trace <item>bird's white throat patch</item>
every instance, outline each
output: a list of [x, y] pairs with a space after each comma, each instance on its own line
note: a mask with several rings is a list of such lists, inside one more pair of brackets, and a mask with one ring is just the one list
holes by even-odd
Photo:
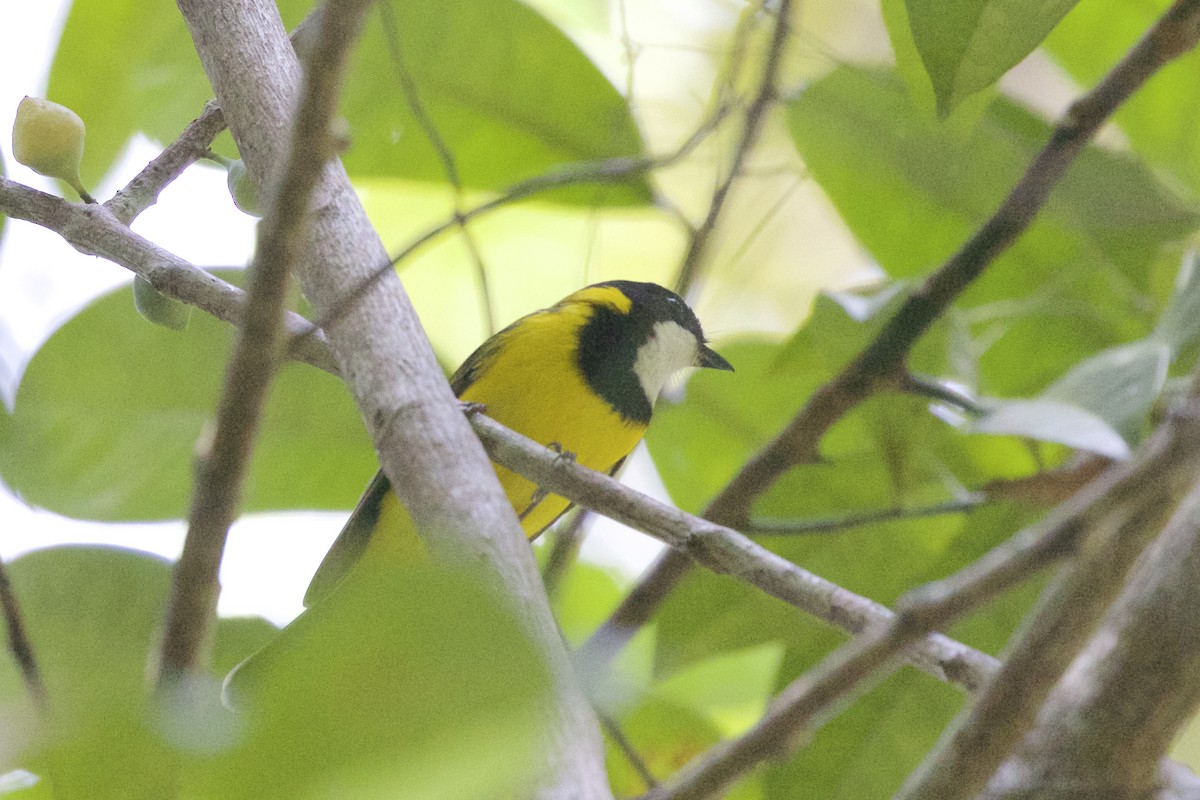
[[694, 334], [673, 321], [663, 321], [655, 324], [651, 335], [638, 351], [633, 369], [649, 402], [653, 406], [666, 382], [673, 374], [684, 368], [696, 366], [698, 342]]

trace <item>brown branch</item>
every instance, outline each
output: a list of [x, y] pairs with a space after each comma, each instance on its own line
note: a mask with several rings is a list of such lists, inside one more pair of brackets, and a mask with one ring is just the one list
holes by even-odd
[[128, 225], [147, 208], [155, 203], [162, 190], [181, 175], [186, 168], [205, 155], [212, 142], [225, 127], [224, 116], [215, 101], [209, 101], [199, 117], [191, 122], [174, 142], [169, 145], [120, 191], [103, 205], [123, 223]]
[[[831, 380], [818, 388], [788, 425], [769, 444], [754, 456], [707, 506], [704, 517], [735, 529], [746, 525], [751, 504], [791, 468], [818, 459], [818, 446], [828, 429], [904, 369], [908, 353], [919, 338], [980, 275], [1029, 226], [1054, 187], [1085, 144], [1127, 98], [1166, 63], [1196, 45], [1195, 14], [1190, 1], [1180, 0], [1099, 84], [1073, 104], [1051, 134], [1050, 139], [1000, 206], [963, 246], [916, 290], [881, 330], [875, 339]], [[690, 568], [684, 556], [672, 551], [661, 556], [587, 644], [598, 658], [621, 647], [651, 617]]]
[[757, 91], [746, 112], [742, 128], [727, 175], [716, 187], [710, 200], [705, 218], [692, 232], [676, 283], [676, 292], [682, 296], [687, 297], [699, 273], [700, 268], [734, 182], [741, 176], [743, 165], [760, 136], [767, 114], [776, 102], [778, 77], [790, 29], [791, 0], [780, 0], [775, 12], [775, 23]]
[[359, 35], [370, 0], [331, 0], [317, 24], [318, 30], [294, 116], [290, 147], [284, 159], [280, 180], [269, 194], [252, 269], [247, 305], [228, 370], [211, 446], [204, 448], [197, 460], [197, 477], [182, 555], [176, 565], [161, 650], [160, 687], [200, 666], [202, 649], [210, 637], [219, 589], [218, 572], [228, 532], [241, 504], [241, 487], [255, 441], [269, 386], [279, 364], [289, 274], [308, 238], [302, 226], [308, 216], [310, 197], [334, 149], [328, 127], [335, 110], [350, 48]]
[[5, 564], [0, 560], [0, 605], [6, 625], [8, 647], [21, 672], [23, 680], [30, 697], [39, 710], [45, 711], [48, 707], [48, 698], [32, 645], [28, 637], [19, 603], [11, 584]]
[[[886, 628], [896, 616], [887, 608], [809, 572], [753, 542], [733, 530], [689, 514], [626, 487], [610, 477], [585, 468], [479, 414], [471, 414], [472, 424], [494, 461], [521, 474], [554, 493], [653, 536], [711, 570], [738, 578], [812, 615], [853, 634], [860, 634], [869, 628]], [[911, 664], [933, 676], [971, 691], [980, 688], [997, 666], [992, 657], [938, 634], [928, 635], [904, 655]], [[586, 672], [596, 672], [586, 648], [579, 651], [576, 660]]]

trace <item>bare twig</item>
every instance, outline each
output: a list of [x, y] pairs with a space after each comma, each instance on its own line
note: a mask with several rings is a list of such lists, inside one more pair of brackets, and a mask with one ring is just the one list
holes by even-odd
[[576, 559], [583, 541], [586, 525], [590, 522], [591, 512], [587, 509], [577, 509], [566, 522], [557, 526], [551, 533], [553, 539], [542, 572], [543, 583], [547, 594], [551, 599], [557, 598], [567, 572]]
[[[143, 277], [157, 290], [168, 296], [195, 306], [217, 318], [236, 325], [240, 321], [246, 301], [243, 291], [145, 239], [132, 231], [104, 206], [75, 204], [0, 177], [0, 211], [12, 218], [28, 221], [56, 232], [80, 252], [102, 257]], [[318, 331], [289, 351], [288, 355], [332, 374], [339, 373], [329, 352], [324, 334]], [[313, 330], [312, 323], [289, 311], [284, 318], [287, 330], [293, 337]]]
[[[585, 183], [607, 182], [614, 183], [672, 165], [690, 154], [720, 123], [730, 108], [723, 105], [675, 151], [661, 157], [622, 157], [561, 167], [550, 172], [521, 181], [499, 196], [464, 211], [433, 227], [413, 240], [386, 263], [379, 265], [369, 276], [340, 298], [338, 302], [324, 313], [313, 327], [312, 331], [327, 329], [345, 315], [385, 276], [393, 272], [394, 267], [447, 232], [481, 216], [513, 203], [559, 188]], [[289, 348], [301, 345], [301, 339], [308, 334], [295, 335]]]
[[0, 560], [0, 602], [6, 626], [8, 647], [21, 672], [27, 690], [35, 705], [43, 712], [48, 706], [48, 698], [32, 645], [28, 637], [19, 603], [9, 579], [6, 566]]
[[739, 140], [734, 150], [728, 172], [715, 189], [709, 203], [705, 218], [691, 233], [688, 249], [684, 257], [676, 283], [676, 290], [681, 296], [688, 297], [708, 250], [709, 242], [718, 222], [733, 184], [740, 176], [744, 164], [759, 137], [767, 115], [777, 98], [776, 86], [790, 27], [791, 0], [780, 0], [775, 11], [775, 23], [757, 92], [746, 111]]
[[496, 328], [486, 267], [474, 236], [463, 217], [463, 188], [454, 154], [425, 108], [416, 84], [405, 62], [397, 33], [398, 23], [390, 0], [381, 0], [379, 7], [386, 41], [392, 63], [407, 104], [423, 133], [435, 150], [453, 194], [454, 216], [475, 269], [479, 283], [481, 296], [481, 309], [489, 335], [495, 332]]
[[918, 508], [896, 508], [856, 513], [827, 519], [772, 519], [752, 521], [742, 532], [752, 536], [796, 536], [842, 532], [848, 529], [886, 522], [903, 521], [970, 512], [987, 502], [987, 497], [980, 492], [963, 498]]
[[278, 184], [270, 191], [253, 264], [247, 305], [226, 378], [211, 446], [198, 455], [197, 478], [182, 555], [176, 565], [161, 650], [160, 687], [197, 668], [215, 616], [219, 569], [228, 532], [240, 506], [242, 482], [255, 441], [269, 386], [278, 366], [289, 274], [307, 239], [301, 227], [309, 212], [309, 199], [326, 162], [333, 154], [328, 126], [334, 112], [350, 48], [360, 32], [370, 0], [331, 0], [318, 23], [318, 32], [294, 116], [291, 142]]
[[156, 202], [161, 191], [194, 162], [205, 155], [212, 142], [225, 127], [224, 116], [215, 101], [210, 101], [205, 107], [200, 116], [189, 124], [175, 141], [170, 144], [121, 190], [103, 205], [127, 226], [147, 208]]
[[[1091, 91], [1075, 102], [1053, 131], [1050, 139], [1000, 206], [963, 246], [911, 295], [870, 344], [829, 381], [818, 388], [788, 425], [744, 466], [704, 510], [705, 518], [738, 529], [746, 524], [751, 504], [791, 468], [817, 460], [819, 443], [832, 426], [872, 394], [901, 376], [911, 347], [985, 269], [1025, 231], [1079, 151], [1132, 93], [1166, 63], [1194, 46], [1196, 34], [1192, 2], [1179, 1], [1129, 54]], [[602, 640], [607, 650], [618, 649], [651, 617], [689, 569], [687, 559], [672, 550], [660, 557], [588, 643], [596, 658], [605, 656], [599, 645]]]
[[[758, 545], [737, 532], [679, 510], [637, 492], [604, 475], [585, 468], [477, 413], [470, 420], [494, 461], [525, 476], [554, 493], [649, 534], [715, 572], [732, 575], [820, 619], [857, 635], [873, 626], [886, 627], [896, 616], [888, 608], [851, 592], [805, 570]], [[993, 658], [938, 634], [930, 635], [905, 654], [916, 668], [971, 691], [980, 688], [996, 666]], [[595, 670], [587, 650], [580, 650], [577, 659], [589, 673]]]
[[626, 735], [615, 719], [602, 712], [597, 712], [602, 726], [606, 734], [617, 747], [638, 774], [647, 789], [652, 789], [657, 786], [658, 782], [640, 754]]

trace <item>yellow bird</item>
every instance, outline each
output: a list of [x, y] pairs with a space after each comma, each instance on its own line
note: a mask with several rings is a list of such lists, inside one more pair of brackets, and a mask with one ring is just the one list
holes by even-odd
[[[643, 437], [659, 393], [671, 376], [688, 366], [732, 370], [727, 361], [708, 346], [698, 318], [678, 295], [656, 284], [619, 280], [596, 284], [574, 292], [551, 307], [526, 315], [486, 340], [459, 368], [449, 381], [459, 399], [483, 405], [488, 416], [538, 442], [571, 453], [580, 464], [597, 471], [613, 473]], [[397, 499], [385, 474], [377, 473], [312, 580], [304, 602], [309, 606], [332, 590], [368, 547], [420, 552], [407, 513]], [[543, 492], [525, 478], [497, 465], [496, 474], [528, 537], [534, 539], [570, 507], [568, 499]]]

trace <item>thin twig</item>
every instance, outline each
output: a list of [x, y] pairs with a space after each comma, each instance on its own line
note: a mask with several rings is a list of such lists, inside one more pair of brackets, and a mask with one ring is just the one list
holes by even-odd
[[648, 790], [658, 787], [658, 782], [642, 757], [625, 734], [614, 718], [600, 711], [596, 712], [605, 733], [622, 753], [637, 773]]
[[[1095, 88], [1074, 103], [1052, 133], [1050, 139], [997, 210], [956, 253], [913, 292], [873, 340], [831, 380], [819, 387], [783, 430], [742, 468], [709, 504], [702, 515], [715, 522], [739, 529], [747, 523], [750, 505], [791, 468], [818, 460], [818, 447], [827, 430], [902, 371], [912, 346], [986, 268], [1026, 230], [1076, 155], [1129, 96], [1166, 63], [1194, 46], [1190, 2], [1178, 2], [1157, 26]], [[653, 615], [690, 568], [687, 559], [673, 550], [662, 555], [586, 645], [597, 659], [628, 641]]]
[[215, 101], [209, 101], [199, 117], [191, 122], [174, 142], [169, 145], [120, 191], [103, 205], [126, 225], [131, 224], [136, 217], [156, 202], [162, 190], [182, 174], [185, 169], [197, 160], [205, 156], [212, 142], [225, 127], [224, 115]]
[[43, 712], [48, 708], [48, 697], [32, 645], [28, 637], [19, 603], [11, 584], [5, 564], [0, 559], [0, 601], [6, 626], [8, 647], [21, 672], [27, 690], [34, 704]]
[[308, 236], [302, 226], [308, 215], [310, 196], [334, 149], [328, 126], [335, 111], [349, 50], [360, 33], [369, 0], [331, 0], [318, 23], [318, 31], [293, 118], [292, 137], [278, 184], [270, 193], [253, 264], [247, 306], [228, 370], [212, 442], [197, 459], [197, 477], [182, 555], [176, 565], [161, 649], [160, 688], [198, 667], [215, 618], [219, 568], [229, 528], [239, 511], [241, 486], [255, 441], [269, 386], [279, 363], [289, 272], [300, 256]]
[[407, 104], [423, 133], [437, 154], [447, 181], [451, 188], [454, 202], [453, 214], [475, 269], [481, 292], [481, 309], [488, 334], [494, 333], [496, 328], [486, 267], [475, 238], [463, 216], [463, 187], [455, 156], [422, 102], [416, 83], [406, 65], [398, 37], [398, 23], [390, 0], [383, 0], [379, 5], [383, 28], [390, 58]]
[[672, 165], [690, 154], [720, 123], [729, 111], [729, 106], [722, 106], [674, 152], [658, 157], [620, 157], [561, 167], [547, 173], [521, 181], [499, 196], [466, 210], [431, 228], [413, 240], [386, 263], [382, 264], [326, 311], [308, 333], [293, 335], [289, 349], [300, 346], [304, 337], [333, 325], [361, 300], [375, 285], [397, 265], [448, 231], [474, 219], [508, 205], [559, 188], [586, 183], [614, 183]]
[[689, 295], [709, 248], [709, 242], [720, 218], [733, 184], [741, 175], [743, 166], [759, 137], [767, 115], [777, 98], [777, 81], [789, 32], [789, 18], [791, 11], [791, 0], [780, 0], [775, 12], [775, 23], [757, 92], [746, 111], [739, 140], [735, 148], [728, 172], [713, 192], [705, 218], [691, 233], [688, 249], [684, 257], [676, 283], [676, 292], [685, 297]]
[[[591, 471], [512, 431], [481, 414], [471, 414], [471, 422], [494, 461], [525, 476], [547, 490], [653, 536], [711, 570], [737, 578], [816, 617], [857, 635], [874, 626], [885, 627], [896, 617], [891, 610], [809, 572], [753, 542], [736, 531], [689, 514], [626, 487], [607, 475]], [[904, 655], [918, 669], [971, 691], [980, 688], [995, 668], [995, 659], [939, 634], [928, 635]], [[576, 658], [591, 673], [593, 665], [585, 648]]]
[[553, 600], [557, 598], [561, 590], [562, 583], [568, 571], [577, 558], [585, 533], [584, 527], [590, 522], [592, 514], [588, 509], [577, 509], [565, 523], [558, 526], [551, 532], [553, 538], [549, 553], [542, 571], [542, 580], [548, 596]]
[[963, 498], [918, 508], [895, 508], [849, 514], [844, 516], [825, 519], [770, 519], [753, 521], [742, 530], [745, 534], [753, 536], [796, 536], [842, 532], [848, 529], [886, 522], [903, 521], [955, 514], [963, 514], [977, 509], [987, 501], [986, 494], [976, 493]]

